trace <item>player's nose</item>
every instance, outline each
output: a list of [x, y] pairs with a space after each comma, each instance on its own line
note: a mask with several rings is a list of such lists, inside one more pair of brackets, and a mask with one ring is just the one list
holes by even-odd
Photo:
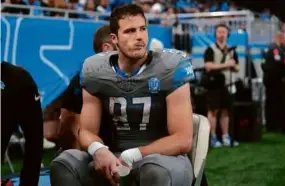
[[136, 34], [136, 39], [138, 40], [142, 40], [143, 38], [143, 32], [142, 32], [139, 30], [137, 30], [135, 36]]

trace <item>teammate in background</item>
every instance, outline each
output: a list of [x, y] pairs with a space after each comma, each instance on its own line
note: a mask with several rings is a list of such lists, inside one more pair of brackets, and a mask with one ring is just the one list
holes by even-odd
[[[216, 42], [212, 45], [207, 48], [204, 55], [205, 66], [207, 73], [208, 80], [206, 89], [208, 89], [207, 96], [208, 112], [207, 116], [211, 125], [211, 146], [213, 147], [230, 146], [231, 140], [229, 134], [229, 117], [232, 103], [229, 91], [228, 90], [230, 86], [232, 89], [231, 83], [235, 82], [236, 73], [238, 70], [238, 57], [236, 52], [234, 49], [227, 46], [227, 40], [230, 34], [229, 29], [226, 25], [220, 24], [215, 27], [215, 34]], [[217, 122], [217, 117], [220, 112], [220, 121], [222, 133], [222, 144], [218, 139], [216, 134]], [[237, 142], [234, 143], [237, 145]]]
[[[46, 112], [47, 119], [47, 123], [44, 125], [49, 125], [47, 131], [47, 136], [46, 136], [49, 140], [56, 141], [58, 146], [64, 149], [75, 148], [79, 148], [76, 138], [78, 129], [79, 115], [81, 111], [82, 105], [82, 88], [81, 90], [79, 72], [72, 80], [66, 91], [52, 104], [49, 107]], [[93, 49], [95, 53], [105, 52], [110, 51], [114, 51], [115, 47], [111, 40], [110, 35], [110, 30], [109, 25], [104, 25], [95, 32], [93, 39]]]
[[[191, 184], [193, 180], [191, 164], [186, 154], [191, 150], [193, 133], [192, 112], [189, 82], [193, 77], [192, 65], [186, 54], [178, 50], [146, 51], [146, 47], [148, 43], [148, 35], [145, 16], [141, 7], [134, 5], [128, 5], [114, 9], [110, 17], [111, 40], [116, 44], [118, 52], [101, 53], [87, 58], [84, 63], [82, 73], [83, 97], [83, 105], [80, 117], [79, 141], [82, 151], [74, 149], [63, 151], [51, 164], [51, 182], [52, 186], [109, 185], [117, 185], [119, 181], [118, 170], [123, 167], [132, 169], [130, 174], [132, 181], [140, 185], [157, 186], [183, 186]], [[103, 128], [111, 126], [112, 130], [108, 131], [109, 138], [100, 135], [99, 131]], [[102, 143], [104, 139], [111, 139], [108, 147]]]
[[1, 133], [1, 152], [2, 162], [3, 162], [10, 138], [13, 132], [16, 132], [19, 126], [22, 128], [25, 139], [25, 150], [23, 163], [23, 167], [21, 171], [20, 182], [20, 186], [37, 186], [40, 172], [42, 155], [43, 153], [43, 122], [41, 104], [37, 86], [30, 74], [25, 70], [6, 62], [2, 62], [1, 65]]
[[[80, 84], [80, 73], [78, 73], [73, 79], [63, 97], [61, 111], [61, 117], [60, 121], [61, 123], [61, 127], [59, 137], [62, 142], [63, 149], [75, 148], [79, 148], [79, 145], [77, 139], [79, 118], [82, 107], [82, 88]], [[109, 25], [104, 25], [98, 29], [95, 33], [93, 39], [93, 48], [95, 53], [106, 52], [115, 50], [115, 46], [112, 42], [110, 36], [110, 29]]]
[[276, 132], [281, 131], [285, 134], [285, 114], [284, 116], [285, 110], [285, 37], [282, 33], [278, 33], [275, 37], [273, 43], [270, 45], [265, 57], [265, 63], [262, 65], [264, 73], [263, 81], [265, 86], [265, 92], [266, 96], [265, 103], [265, 108], [266, 128], [268, 132]]

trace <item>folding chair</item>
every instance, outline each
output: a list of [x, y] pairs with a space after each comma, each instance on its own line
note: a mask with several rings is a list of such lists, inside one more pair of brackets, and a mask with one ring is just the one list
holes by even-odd
[[13, 173], [15, 172], [13, 165], [13, 164], [9, 155], [9, 150], [11, 145], [20, 145], [20, 147], [22, 151], [23, 154], [24, 152], [24, 145], [23, 141], [21, 141], [18, 137], [17, 139], [14, 135], [14, 138], [11, 136], [9, 143], [8, 143], [6, 151], [4, 155], [5, 156], [4, 159], [5, 164], [7, 162], [9, 166], [9, 168], [12, 174]]
[[194, 181], [191, 186], [206, 186], [207, 184], [206, 177], [204, 171], [205, 163], [209, 145], [210, 127], [210, 126], [209, 122], [207, 118], [201, 115], [195, 114], [193, 114], [193, 125], [194, 129], [193, 134], [193, 143], [191, 153], [190, 151], [188, 155], [193, 167], [194, 177]]
[[10, 158], [8, 154], [8, 150], [6, 150], [4, 160], [5, 164], [7, 161], [10, 171], [12, 172], [10, 173], [15, 173], [15, 171], [12, 163]]

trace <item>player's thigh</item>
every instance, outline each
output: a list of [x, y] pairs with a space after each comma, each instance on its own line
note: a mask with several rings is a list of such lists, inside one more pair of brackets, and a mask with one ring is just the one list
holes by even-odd
[[59, 140], [61, 144], [61, 147], [65, 149], [76, 148], [74, 149], [79, 149], [79, 145], [77, 140], [78, 138], [79, 120], [79, 114], [77, 114], [73, 112], [71, 112], [65, 109], [62, 109], [61, 114], [60, 125]]
[[63, 152], [52, 161], [50, 166], [51, 174], [51, 186], [69, 186], [71, 185], [76, 186], [104, 186], [109, 184], [104, 177], [95, 171], [92, 165], [92, 158], [86, 152], [75, 149], [71, 149]]
[[45, 121], [58, 120], [60, 115], [61, 105], [61, 99], [59, 98], [55, 100], [46, 107], [43, 111], [44, 119]]
[[59, 120], [55, 120], [51, 121], [45, 121], [43, 127], [44, 132], [44, 136], [47, 140], [51, 141], [55, 141], [58, 137], [60, 128], [60, 124]]
[[[134, 169], [140, 170], [144, 165], [151, 165], [163, 167], [167, 171], [173, 186], [189, 186], [193, 181], [193, 171], [191, 163], [189, 159], [186, 155], [184, 156], [165, 156], [157, 154], [153, 154], [155, 155], [150, 155], [146, 157], [142, 160], [134, 164]], [[155, 174], [158, 175], [160, 174]]]
[[62, 108], [61, 110], [60, 121], [61, 125], [60, 126], [60, 134], [71, 133], [73, 135], [77, 136], [78, 132], [79, 124], [79, 119], [80, 115], [73, 112], [69, 111], [66, 109]]

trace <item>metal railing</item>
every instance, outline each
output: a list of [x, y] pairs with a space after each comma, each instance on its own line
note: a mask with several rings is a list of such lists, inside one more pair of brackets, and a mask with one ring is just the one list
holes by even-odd
[[[254, 12], [246, 11], [213, 12], [208, 12], [185, 14], [178, 14], [169, 16], [168, 21], [170, 26], [173, 30], [173, 34], [174, 46], [179, 49], [190, 51], [190, 41], [191, 35], [200, 32], [213, 33], [215, 25], [222, 22], [229, 26], [232, 31], [237, 31], [242, 30], [248, 33], [249, 42], [256, 42], [269, 43], [272, 39], [278, 30], [278, 21], [265, 22], [255, 18]], [[4, 11], [10, 8], [11, 9], [18, 9], [27, 14], [17, 14], [17, 16], [28, 17], [34, 17], [58, 19], [74, 19], [87, 22], [91, 22], [106, 21], [110, 15], [109, 13], [103, 13], [91, 11], [83, 11], [67, 9], [43, 7], [2, 3], [1, 5], [2, 15], [12, 15]], [[158, 25], [165, 20], [165, 15], [161, 14], [145, 14], [149, 23], [153, 23], [154, 20]], [[26, 9], [26, 12], [22, 11]]]
[[[109, 17], [111, 13], [105, 13], [90, 11], [83, 11], [67, 9], [57, 8], [52, 8], [35, 6], [25, 5], [18, 5], [14, 4], [2, 3], [1, 6], [2, 14], [7, 15], [5, 14], [10, 14], [2, 11], [7, 8], [20, 9], [29, 11], [29, 13], [25, 15], [23, 13], [22, 16], [38, 17], [42, 17], [48, 15], [48, 12], [52, 12], [60, 15], [61, 16], [55, 18], [67, 19], [70, 19], [70, 15], [74, 14], [81, 15], [88, 15], [89, 19], [87, 20], [91, 21], [95, 21], [102, 20], [102, 17]], [[179, 14], [170, 16], [170, 19], [179, 19], [181, 23], [192, 22], [197, 22], [197, 18], [199, 20], [203, 19], [204, 21], [209, 19], [213, 20], [214, 19], [218, 19], [235, 16], [236, 17], [243, 17], [251, 14], [250, 13], [249, 11], [231, 11], [229, 12], [211, 12], [184, 14]], [[146, 13], [146, 18], [149, 20], [163, 20], [164, 16], [163, 14], [156, 14]], [[80, 16], [79, 18], [76, 19], [80, 19]]]
[[[70, 19], [70, 15], [74, 14], [81, 15], [87, 15], [91, 18], [89, 19], [84, 19], [87, 20], [92, 21], [96, 21], [100, 20], [100, 17], [105, 16], [109, 16], [109, 13], [102, 13], [91, 11], [83, 11], [67, 9], [57, 8], [52, 8], [35, 6], [23, 5], [19, 5], [3, 3], [1, 5], [1, 11], [3, 15], [12, 15], [8, 12], [2, 11], [8, 8], [19, 9], [23, 10], [27, 10], [30, 12], [27, 14], [25, 14], [21, 13], [16, 15], [20, 15], [24, 17], [46, 17], [48, 16], [49, 18], [52, 17], [56, 19]], [[55, 14], [57, 14], [60, 16], [49, 16], [50, 11], [51, 12]], [[14, 15], [16, 14], [11, 14]]]
[[[170, 16], [169, 18], [172, 23], [176, 23], [176, 26], [173, 31], [178, 34], [186, 31], [191, 33], [200, 32], [212, 32], [215, 25], [222, 22], [228, 25], [231, 30], [235, 31], [241, 29], [247, 30], [250, 39], [251, 38], [252, 28], [254, 33], [265, 34], [271, 33], [269, 37], [275, 34], [278, 23], [267, 22], [267, 23], [254, 18], [254, 14], [252, 12], [244, 10], [246, 11], [213, 12], [209, 12], [180, 14]], [[30, 13], [26, 14], [21, 14], [21, 16], [26, 17], [52, 17], [56, 19], [70, 19], [75, 17], [73, 16], [77, 14], [76, 19], [80, 19], [86, 21], [105, 21], [110, 15], [110, 13], [103, 13], [91, 11], [83, 11], [67, 9], [55, 8], [42, 7], [25, 5], [18, 5], [14, 4], [2, 3], [1, 6], [2, 14], [6, 15], [10, 13], [2, 11], [8, 8], [27, 10]], [[146, 17], [150, 23], [155, 20], [159, 20], [158, 23], [164, 19], [164, 14], [153, 14], [145, 13]], [[56, 17], [50, 15], [50, 13], [56, 14]], [[169, 26], [173, 26], [172, 24]], [[84, 16], [85, 18], [81, 17]], [[179, 26], [177, 25], [182, 24]]]
[[[272, 39], [278, 30], [278, 20], [274, 21], [266, 22], [256, 19], [254, 13], [247, 11], [231, 11], [229, 12], [211, 12], [187, 14], [179, 14], [170, 16], [169, 20], [172, 24], [168, 25], [173, 29], [173, 34], [174, 48], [190, 52], [191, 50], [191, 35], [200, 32], [205, 32], [210, 33], [214, 31], [214, 26], [219, 23], [223, 23], [229, 26], [232, 31], [237, 31], [242, 30], [247, 32], [249, 42], [254, 42], [269, 43]], [[45, 18], [52, 19], [75, 19], [70, 15], [79, 15], [77, 19], [75, 20], [87, 22], [94, 22], [105, 21], [111, 15], [108, 13], [102, 13], [90, 11], [82, 11], [66, 9], [31, 6], [8, 4], [2, 3], [1, 8], [2, 12], [5, 8], [13, 8], [29, 10], [29, 14], [17, 14], [16, 16]], [[154, 20], [160, 20], [157, 22], [164, 20], [164, 15], [160, 14], [145, 14], [150, 24]], [[256, 90], [253, 94], [254, 99], [261, 99], [262, 96], [258, 94], [260, 90], [258, 82], [256, 85]], [[50, 12], [56, 13], [60, 17], [50, 17]], [[2, 15], [16, 15], [3, 12]], [[87, 19], [82, 18], [81, 15], [87, 15]]]

